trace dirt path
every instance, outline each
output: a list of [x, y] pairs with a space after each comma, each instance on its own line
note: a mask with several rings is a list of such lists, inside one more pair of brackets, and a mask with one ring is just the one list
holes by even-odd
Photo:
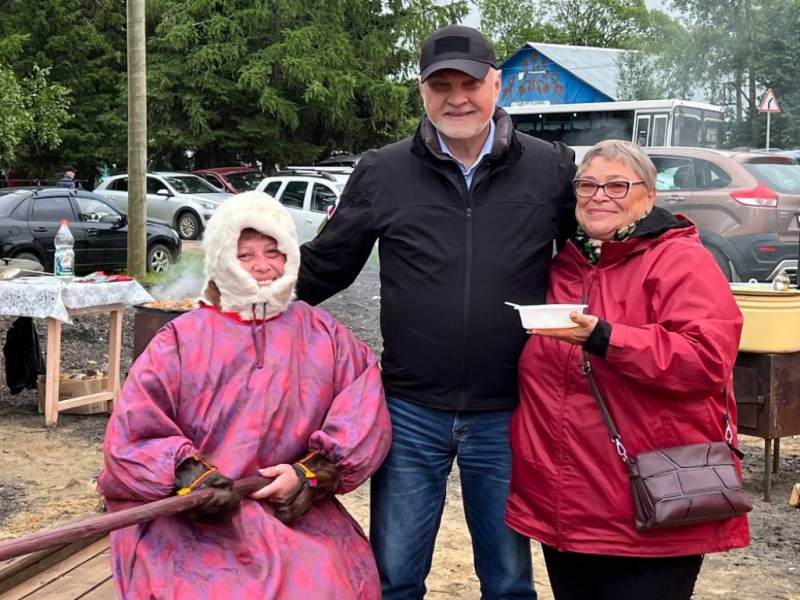
[[[102, 465], [102, 442], [107, 415], [78, 416], [60, 415], [58, 428], [46, 431], [38, 411], [35, 391], [26, 391], [11, 398], [5, 388], [0, 403], [0, 539], [6, 539], [68, 520], [94, 509], [97, 503], [93, 480]], [[750, 518], [753, 542], [748, 549], [707, 556], [697, 587], [696, 600], [800, 600], [800, 511], [787, 505], [791, 485], [800, 481], [800, 436], [782, 439], [780, 471], [773, 481], [773, 503], [762, 501], [762, 439], [741, 436], [741, 444], [747, 452], [744, 479], [756, 506]], [[447, 502], [428, 586], [430, 599], [478, 599], [480, 591], [472, 569], [472, 553], [461, 507], [459, 480], [455, 472], [447, 496]], [[377, 350], [381, 339], [377, 331], [378, 289], [376, 269], [368, 267], [351, 289], [327, 302], [325, 306]], [[88, 367], [87, 361], [94, 360], [100, 368], [105, 368], [107, 341], [104, 318], [87, 316], [64, 328], [62, 351], [64, 368]], [[366, 529], [368, 522], [368, 490], [365, 486], [344, 498], [344, 502]], [[538, 546], [533, 545], [536, 584], [542, 600], [552, 599]], [[132, 342], [132, 309], [125, 314], [122, 364], [124, 373], [130, 365]], [[0, 326], [7, 327], [9, 319], [0, 319]]]

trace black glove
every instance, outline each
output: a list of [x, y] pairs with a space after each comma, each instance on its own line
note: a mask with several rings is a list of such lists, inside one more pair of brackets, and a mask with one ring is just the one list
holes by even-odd
[[196, 456], [183, 461], [176, 469], [176, 494], [181, 495], [200, 488], [213, 488], [216, 492], [207, 502], [188, 511], [187, 516], [197, 522], [207, 524], [219, 524], [228, 520], [238, 511], [241, 499], [240, 495], [233, 487], [233, 480], [225, 476], [215, 467]]
[[276, 509], [276, 516], [282, 523], [288, 523], [309, 511], [313, 504], [334, 494], [339, 485], [338, 473], [336, 467], [324, 456], [313, 451], [292, 465], [301, 480], [301, 487], [299, 493], [293, 498]]

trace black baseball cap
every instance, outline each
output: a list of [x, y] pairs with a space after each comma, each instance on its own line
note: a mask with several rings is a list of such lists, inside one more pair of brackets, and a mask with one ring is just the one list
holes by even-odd
[[490, 68], [497, 68], [494, 51], [488, 40], [474, 28], [456, 25], [450, 25], [436, 31], [427, 38], [423, 44], [420, 59], [420, 80], [423, 82], [436, 71], [443, 69], [454, 69], [465, 73], [476, 79], [484, 79]]

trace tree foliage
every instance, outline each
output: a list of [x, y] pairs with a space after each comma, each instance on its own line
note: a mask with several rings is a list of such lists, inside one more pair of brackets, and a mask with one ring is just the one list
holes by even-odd
[[637, 41], [634, 52], [627, 54], [620, 59], [620, 73], [618, 83], [618, 96], [620, 100], [640, 100], [664, 98], [690, 99], [696, 95], [697, 88], [693, 79], [688, 77], [682, 60], [676, 60], [676, 56], [682, 56], [683, 50], [689, 42], [690, 32], [678, 21], [658, 10], [651, 10], [647, 35]]
[[[467, 0], [321, 0], [313, 3], [302, 0], [149, 0], [147, 4], [148, 50], [149, 166], [182, 168], [260, 161], [266, 165], [312, 161], [334, 150], [361, 151], [407, 134], [419, 115], [420, 107], [414, 79], [420, 41], [438, 26], [458, 22], [467, 14]], [[78, 164], [80, 176], [92, 180], [95, 166], [115, 164], [124, 169], [127, 158], [126, 2], [119, 0], [5, 0], [0, 6], [0, 38], [25, 34], [19, 59], [12, 62], [17, 81], [38, 63], [53, 82], [67, 89], [74, 101], [69, 108], [71, 119], [62, 132], [62, 141], [56, 152], [40, 144], [27, 147], [18, 160], [40, 172], [55, 171], [66, 162]], [[4, 103], [16, 97], [8, 85]]]
[[584, 46], [623, 48], [631, 48], [636, 46], [641, 38], [646, 35], [650, 26], [650, 14], [643, 0], [544, 0], [543, 4], [549, 9], [549, 14], [555, 27], [564, 32], [565, 39], [561, 43]]
[[650, 13], [642, 0], [471, 0], [481, 13], [481, 30], [495, 41], [499, 56], [507, 57], [527, 41], [625, 49], [637, 47], [648, 34], [650, 27]]
[[[682, 15], [678, 20], [634, 0], [322, 0], [151, 0], [147, 1], [149, 137], [150, 167], [182, 168], [260, 162], [266, 165], [311, 162], [335, 150], [359, 152], [409, 134], [421, 111], [415, 80], [420, 43], [434, 28], [463, 20], [470, 2], [481, 10], [481, 30], [494, 41], [501, 60], [529, 41], [637, 49], [623, 60], [620, 98], [699, 97], [727, 106], [735, 122], [730, 143], [763, 145], [765, 118], [754, 110], [767, 87], [773, 87], [785, 112], [772, 118], [772, 144], [790, 146], [800, 140], [800, 92], [793, 76], [800, 56], [800, 0], [673, 0], [671, 7]], [[127, 159], [126, 44], [125, 1], [119, 0], [5, 0], [0, 6], [0, 161], [35, 170], [39, 176], [55, 173], [65, 162], [78, 163], [79, 177], [91, 180], [94, 166], [115, 164], [124, 169]]]
[[[800, 2], [787, 2], [782, 9], [781, 18], [773, 21], [770, 31], [772, 35], [761, 48], [761, 58], [759, 62], [758, 80], [762, 88], [771, 88], [777, 96], [782, 112], [771, 117], [770, 145], [785, 148], [800, 147], [800, 83], [797, 78], [800, 68]], [[759, 140], [764, 139], [766, 117], [758, 114], [759, 126]]]
[[[800, 48], [797, 42], [798, 0], [731, 0], [727, 2], [712, 0], [672, 0], [671, 7], [682, 15], [680, 29], [665, 28], [666, 36], [643, 46], [646, 56], [642, 60], [648, 64], [657, 66], [650, 75], [650, 81], [659, 89], [663, 97], [699, 97], [726, 107], [730, 121], [728, 145], [762, 146], [764, 139], [764, 119], [757, 111], [758, 100], [772, 84], [781, 86], [781, 95], [789, 108], [800, 106], [797, 97], [797, 86], [789, 74]], [[778, 130], [780, 136], [784, 132], [797, 132], [783, 114], [779, 120], [788, 126]], [[791, 133], [792, 139], [797, 140], [796, 133]]]
[[126, 107], [124, 83], [125, 77], [125, 4], [120, 0], [94, 0], [88, 3], [82, 0], [5, 0], [0, 13], [0, 38], [16, 34], [26, 34], [22, 53], [11, 66], [18, 78], [34, 71], [36, 64], [48, 74], [48, 80], [68, 90], [71, 100], [69, 107], [70, 120], [62, 127], [61, 144], [56, 149], [30, 144], [19, 156], [20, 167], [42, 175], [53, 174], [67, 162], [78, 165], [80, 179], [91, 178], [95, 166], [109, 162], [124, 164], [126, 157]]
[[0, 40], [0, 132], [0, 168], [9, 169], [15, 165], [19, 155], [34, 150], [57, 147], [61, 141], [61, 126], [69, 120], [67, 90], [61, 86], [48, 83], [48, 69], [40, 68], [35, 62], [31, 67], [30, 72], [18, 76], [8, 65], [18, 59], [27, 36], [13, 35]]
[[147, 16], [152, 30], [149, 49], [148, 79], [155, 162], [183, 168], [188, 159], [183, 150], [191, 149], [196, 165], [261, 161], [264, 165], [308, 163], [333, 150], [359, 150], [380, 145], [406, 131], [412, 89], [404, 79], [418, 38], [459, 13], [459, 4], [441, 6], [427, 0], [391, 1], [388, 12], [379, 0], [326, 0], [310, 4], [303, 0], [160, 0]]

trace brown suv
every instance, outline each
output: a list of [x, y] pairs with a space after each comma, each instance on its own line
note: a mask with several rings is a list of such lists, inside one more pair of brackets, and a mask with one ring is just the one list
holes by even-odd
[[670, 148], [652, 147], [644, 149], [655, 164], [657, 172], [657, 204], [673, 212], [687, 215], [697, 226], [704, 244], [712, 253], [730, 281], [755, 279], [768, 282], [783, 270], [794, 277], [797, 268], [800, 204], [800, 164], [792, 158], [764, 153], [751, 153], [694, 148]]

